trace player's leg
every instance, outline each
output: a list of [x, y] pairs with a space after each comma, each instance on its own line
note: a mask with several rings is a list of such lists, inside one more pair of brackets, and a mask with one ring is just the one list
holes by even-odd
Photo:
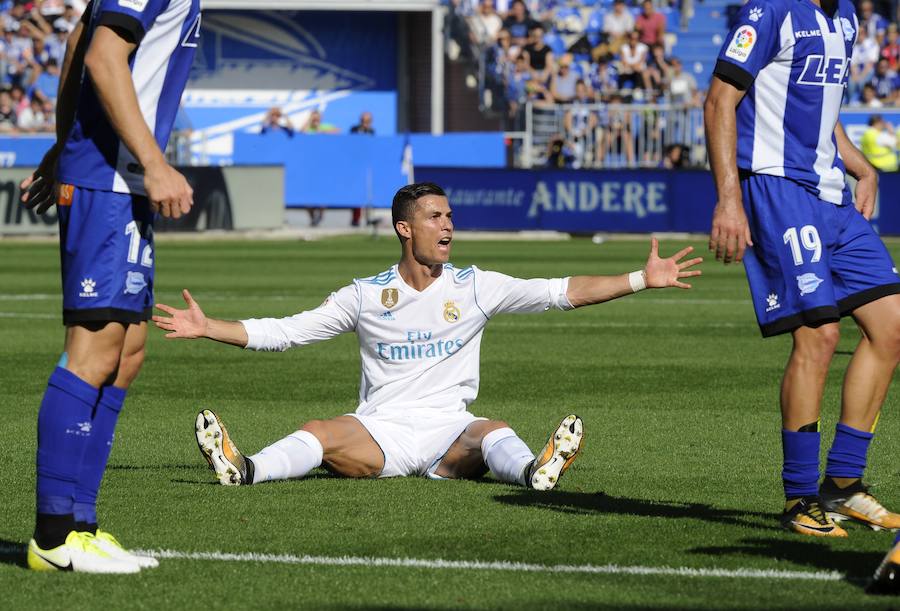
[[134, 572], [140, 568], [134, 563], [113, 561], [77, 531], [75, 515], [75, 491], [79, 479], [81, 463], [90, 443], [92, 432], [92, 416], [100, 394], [99, 387], [115, 373], [125, 333], [125, 327], [118, 323], [72, 325], [68, 330], [67, 351], [68, 361], [64, 367], [57, 367], [51, 376], [38, 415], [37, 483], [37, 512], [34, 536], [29, 545], [28, 565], [35, 570], [57, 570], [66, 568], [88, 572]]
[[244, 485], [266, 481], [301, 478], [313, 469], [321, 465], [330, 471], [339, 475], [358, 478], [378, 476], [384, 467], [385, 459], [382, 449], [359, 420], [351, 416], [341, 416], [333, 419], [311, 421], [303, 425], [300, 429], [251, 456], [245, 456], [235, 447], [219, 417], [208, 409], [198, 414], [196, 426], [198, 445], [223, 485]]
[[858, 212], [849, 207], [843, 213], [849, 217], [843, 232], [842, 246], [835, 254], [835, 266], [844, 290], [840, 301], [842, 313], [852, 313], [863, 334], [846, 372], [843, 386], [841, 420], [837, 425], [833, 443], [829, 452], [825, 478], [820, 489], [820, 495], [825, 506], [835, 519], [851, 519], [875, 528], [900, 529], [900, 515], [889, 512], [869, 493], [862, 480], [867, 461], [868, 448], [874, 436], [877, 420], [900, 356], [900, 284], [890, 255], [870, 225]]
[[900, 535], [895, 539], [892, 547], [883, 560], [876, 571], [871, 582], [865, 591], [870, 594], [881, 595], [900, 595]]
[[434, 475], [447, 478], [469, 479], [479, 477], [488, 469], [501, 481], [544, 490], [552, 489], [579, 453], [583, 435], [583, 425], [581, 419], [571, 414], [562, 420], [537, 457], [505, 422], [488, 420], [473, 422], [452, 444], [434, 471]]
[[126, 397], [127, 390], [138, 375], [143, 364], [147, 334], [147, 322], [127, 326], [116, 373], [101, 387], [91, 423], [91, 434], [81, 465], [75, 490], [74, 505], [77, 530], [92, 536], [99, 547], [115, 558], [135, 563], [142, 568], [155, 568], [159, 562], [151, 557], [134, 554], [125, 550], [112, 534], [99, 528], [96, 509], [98, 494], [115, 438], [115, 428]]
[[782, 481], [785, 495], [785, 507], [781, 522], [786, 529], [813, 536], [846, 536], [846, 532], [835, 525], [820, 506], [818, 496], [820, 434], [818, 421], [821, 400], [828, 371], [839, 337], [839, 310], [831, 273], [831, 253], [836, 241], [834, 219], [829, 216], [834, 206], [825, 204], [790, 181], [781, 178], [753, 175], [742, 180], [743, 199], [755, 246], [745, 252], [744, 265], [759, 326], [764, 337], [792, 332], [793, 348], [784, 372], [780, 393], [783, 457]]

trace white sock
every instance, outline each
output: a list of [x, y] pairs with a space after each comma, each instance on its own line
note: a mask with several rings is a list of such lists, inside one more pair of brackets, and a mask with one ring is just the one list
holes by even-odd
[[254, 473], [253, 484], [268, 481], [301, 478], [314, 468], [322, 464], [323, 448], [317, 437], [307, 431], [299, 430], [265, 448], [258, 453], [249, 457], [254, 467]]
[[489, 432], [482, 440], [481, 449], [484, 460], [491, 472], [501, 481], [526, 485], [526, 477], [525, 470], [527, 466], [535, 457], [529, 448], [516, 434], [511, 428], [506, 427]]

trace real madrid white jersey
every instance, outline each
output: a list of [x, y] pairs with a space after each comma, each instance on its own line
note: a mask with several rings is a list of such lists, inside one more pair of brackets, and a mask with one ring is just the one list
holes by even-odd
[[800, 184], [824, 201], [836, 204], [849, 203], [852, 197], [845, 183], [845, 168], [837, 149], [834, 132], [849, 72], [850, 60], [859, 27], [853, 4], [847, 0], [839, 0], [834, 14], [827, 14], [809, 0], [749, 0], [739, 13], [738, 21], [722, 47], [715, 70], [716, 75], [737, 84], [748, 92], [737, 108], [737, 164], [739, 168], [755, 173], [784, 177]]
[[479, 385], [480, 344], [485, 324], [496, 314], [573, 308], [566, 297], [568, 278], [548, 279], [520, 279], [474, 267], [458, 269], [446, 263], [440, 276], [422, 292], [406, 284], [395, 266], [376, 276], [360, 279], [332, 294], [317, 308], [285, 318], [250, 319], [242, 321], [249, 338], [247, 349], [279, 351], [328, 339], [343, 333], [357, 332], [362, 369], [357, 414], [370, 415], [400, 410], [426, 408], [450, 412], [464, 410], [477, 396]]

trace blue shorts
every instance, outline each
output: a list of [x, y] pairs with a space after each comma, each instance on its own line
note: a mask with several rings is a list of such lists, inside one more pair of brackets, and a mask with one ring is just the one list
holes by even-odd
[[741, 179], [743, 199], [754, 244], [745, 254], [744, 263], [759, 327], [764, 337], [786, 333], [802, 326], [814, 326], [837, 321], [857, 308], [887, 295], [900, 293], [900, 277], [886, 248], [869, 223], [852, 205], [839, 206], [822, 201], [801, 186], [785, 178], [750, 173]]
[[63, 323], [67, 325], [90, 322], [116, 321], [128, 324], [144, 322], [150, 318], [153, 304], [154, 255], [152, 223], [154, 215], [146, 197], [63, 185], [58, 203], [63, 300]]

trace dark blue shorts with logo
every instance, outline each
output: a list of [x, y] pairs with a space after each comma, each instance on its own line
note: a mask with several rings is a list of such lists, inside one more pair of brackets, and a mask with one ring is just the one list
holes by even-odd
[[791, 331], [801, 326], [814, 326], [837, 321], [857, 308], [887, 295], [900, 293], [900, 277], [886, 248], [868, 221], [851, 205], [836, 205], [823, 201], [800, 185], [785, 178], [750, 173], [741, 178], [743, 198], [754, 244], [746, 253], [744, 263], [759, 327], [764, 338]]
[[150, 319], [153, 303], [154, 253], [152, 224], [154, 215], [146, 197], [63, 185], [58, 202], [63, 300], [63, 322], [67, 325], [90, 322], [111, 321], [138, 323]]

